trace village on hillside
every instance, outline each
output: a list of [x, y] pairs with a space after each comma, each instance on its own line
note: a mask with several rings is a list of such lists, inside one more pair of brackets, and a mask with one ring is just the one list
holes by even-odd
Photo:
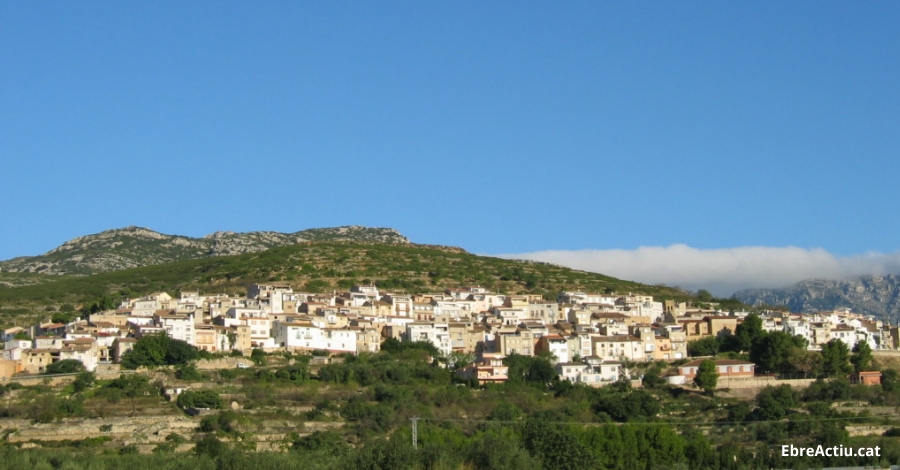
[[[665, 378], [672, 384], [686, 384], [696, 373], [700, 361], [687, 362], [689, 342], [736, 332], [749, 312], [721, 312], [711, 308], [703, 309], [672, 301], [656, 302], [651, 296], [563, 292], [553, 302], [538, 295], [505, 295], [477, 287], [452, 288], [440, 293], [412, 295], [380, 292], [376, 286], [354, 286], [350, 291], [321, 294], [296, 292], [288, 285], [251, 284], [245, 297], [183, 291], [177, 299], [163, 292], [123, 301], [117, 309], [98, 312], [66, 324], [45, 322], [27, 328], [15, 327], [2, 330], [3, 348], [0, 377], [46, 373], [48, 365], [65, 360], [79, 360], [89, 372], [101, 367], [115, 367], [140, 338], [163, 333], [209, 353], [246, 354], [255, 349], [305, 351], [322, 356], [376, 352], [390, 338], [403, 342], [428, 342], [445, 358], [465, 357], [455, 374], [482, 384], [507, 381], [509, 372], [502, 359], [511, 355], [535, 356], [543, 353], [552, 358], [560, 379], [599, 387], [629, 377], [628, 363], [658, 361], [677, 362], [679, 369]], [[898, 327], [845, 311], [804, 314], [768, 311], [759, 314], [765, 332], [779, 331], [806, 339], [810, 351], [820, 350], [830, 341], [837, 339], [851, 349], [864, 343], [873, 350], [894, 350], [899, 346]], [[720, 377], [752, 377], [761, 372], [753, 362], [721, 359], [716, 361]]]

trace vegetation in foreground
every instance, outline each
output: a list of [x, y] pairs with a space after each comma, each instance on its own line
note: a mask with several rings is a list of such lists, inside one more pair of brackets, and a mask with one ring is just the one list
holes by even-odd
[[[328, 365], [311, 366], [311, 356], [257, 353], [257, 366], [245, 369], [199, 370], [192, 358], [176, 365], [159, 366], [150, 374], [124, 374], [113, 380], [97, 380], [85, 371], [66, 385], [3, 386], [3, 417], [50, 423], [66, 418], [99, 419], [117, 416], [186, 415], [179, 409], [206, 408], [211, 410], [192, 419], [193, 432], [115, 438], [103, 433], [80, 440], [11, 442], [20, 430], [4, 428], [0, 450], [0, 468], [119, 468], [130, 465], [165, 468], [415, 468], [427, 469], [562, 468], [716, 468], [739, 469], [882, 465], [900, 460], [900, 422], [896, 410], [900, 403], [900, 383], [895, 372], [886, 369], [883, 386], [854, 385], [844, 380], [818, 381], [804, 391], [785, 385], [763, 389], [753, 400], [734, 398], [725, 391], [713, 397], [696, 390], [670, 387], [652, 379], [644, 389], [633, 389], [625, 382], [598, 389], [559, 381], [546, 357], [509, 356], [510, 383], [482, 387], [457, 380], [435, 357], [430, 345], [401, 343], [387, 346], [382, 353], [343, 357]], [[881, 458], [814, 457], [781, 458], [780, 445], [808, 446], [880, 446]], [[158, 396], [162, 387], [195, 386], [172, 403]], [[851, 431], [875, 426], [882, 430], [873, 435], [851, 437]], [[418, 416], [418, 449], [413, 449], [410, 421]], [[631, 364], [648, 372], [663, 364]]]

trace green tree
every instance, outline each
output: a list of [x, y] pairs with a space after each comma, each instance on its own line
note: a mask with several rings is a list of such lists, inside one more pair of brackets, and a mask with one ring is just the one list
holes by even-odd
[[645, 372], [642, 381], [642, 385], [647, 388], [654, 388], [659, 386], [665, 383], [661, 377], [660, 370], [657, 366], [652, 366]]
[[73, 359], [66, 359], [48, 365], [45, 369], [45, 373], [49, 375], [52, 374], [67, 374], [81, 372], [85, 370], [85, 367], [81, 361]]
[[806, 377], [821, 369], [822, 362], [822, 358], [821, 354], [817, 352], [795, 347], [790, 350], [787, 359], [789, 365], [793, 372], [802, 372], [805, 378]]
[[873, 360], [873, 354], [871, 349], [867, 342], [861, 341], [862, 342], [857, 342], [853, 349], [853, 353], [851, 356], [850, 360], [856, 372], [866, 371], [871, 369]]
[[525, 424], [523, 432], [523, 440], [525, 447], [534, 455], [541, 459], [543, 469], [574, 469], [595, 468], [597, 463], [594, 455], [576, 436], [569, 428], [557, 426], [535, 420], [531, 420]]
[[790, 385], [785, 384], [777, 387], [769, 386], [765, 387], [756, 397], [757, 413], [760, 419], [765, 420], [777, 420], [784, 417], [788, 409], [796, 405], [798, 396], [793, 390]]
[[68, 324], [74, 320], [76, 316], [74, 312], [57, 312], [52, 315], [51, 320], [54, 323]]
[[136, 399], [148, 392], [152, 389], [148, 377], [138, 373], [132, 373], [130, 374], [122, 374], [107, 385], [108, 389], [116, 389], [121, 391], [124, 395], [130, 399], [132, 406], [132, 413], [136, 412]]
[[316, 451], [324, 451], [325, 453], [333, 455], [341, 453], [348, 448], [341, 434], [335, 431], [331, 430], [329, 431], [316, 431], [306, 436], [298, 438], [293, 442], [292, 446], [295, 450]]
[[254, 348], [251, 353], [250, 359], [257, 365], [261, 366], [266, 364], [266, 354], [263, 350], [258, 348]]
[[714, 297], [713, 296], [709, 291], [704, 289], [700, 289], [697, 293], [697, 300], [700, 302], [707, 303], [712, 301]]
[[882, 387], [884, 391], [891, 392], [900, 389], [900, 380], [898, 380], [898, 376], [900, 376], [896, 370], [892, 369], [884, 369], [882, 372]]
[[133, 348], [124, 355], [121, 362], [123, 367], [130, 369], [136, 369], [141, 366], [150, 367], [165, 365], [175, 365], [184, 364], [198, 358], [199, 352], [197, 348], [183, 341], [173, 339], [165, 334], [157, 334], [145, 336], [139, 339]]
[[741, 351], [750, 351], [754, 343], [760, 340], [766, 333], [763, 327], [763, 323], [760, 317], [756, 313], [751, 313], [736, 327], [735, 334]]
[[828, 376], [835, 376], [846, 375], [852, 371], [852, 367], [850, 363], [850, 353], [848, 347], [844, 342], [837, 339], [832, 339], [822, 347], [821, 356], [822, 354], [822, 372]]
[[185, 363], [187, 364], [182, 364], [176, 367], [175, 372], [176, 378], [186, 381], [191, 381], [195, 382], [203, 380], [207, 377], [199, 371], [194, 363]]
[[793, 336], [781, 331], [767, 334], [761, 337], [761, 339], [752, 345], [750, 353], [751, 362], [753, 362], [764, 371], [773, 372], [785, 372], [790, 371], [790, 356], [792, 348], [806, 348], [806, 341], [801, 337], [797, 336]]
[[224, 401], [219, 394], [212, 390], [187, 390], [179, 395], [176, 402], [179, 407], [183, 409], [192, 408], [199, 408], [220, 409], [224, 407]]
[[92, 387], [95, 381], [95, 373], [86, 371], [78, 374], [73, 384], [74, 391], [77, 393], [84, 391]]
[[194, 450], [197, 455], [207, 455], [210, 457], [215, 458], [221, 455], [227, 451], [228, 447], [213, 434], [208, 434], [197, 442]]
[[719, 375], [715, 363], [711, 360], [704, 360], [699, 365], [697, 374], [694, 378], [694, 383], [697, 387], [703, 389], [708, 395], [713, 395], [716, 388], [717, 382]]
[[718, 354], [721, 346], [721, 339], [716, 336], [710, 336], [689, 342], [687, 346], [689, 356], [695, 357], [698, 356], [714, 356]]

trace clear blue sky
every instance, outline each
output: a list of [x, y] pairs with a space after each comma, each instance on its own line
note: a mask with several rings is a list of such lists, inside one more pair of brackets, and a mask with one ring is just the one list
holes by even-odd
[[293, 230], [350, 224], [395, 227], [416, 242], [458, 245], [477, 253], [509, 253], [553, 249], [626, 249], [682, 243], [699, 248], [791, 245], [843, 254], [900, 250], [900, 154], [900, 2], [518, 2], [0, 2], [0, 259], [42, 253], [73, 237], [133, 224], [168, 233], [199, 236], [218, 230]]

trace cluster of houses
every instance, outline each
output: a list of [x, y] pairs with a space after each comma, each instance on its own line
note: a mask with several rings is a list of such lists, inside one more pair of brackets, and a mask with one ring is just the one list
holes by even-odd
[[[245, 297], [183, 291], [177, 299], [163, 292], [123, 301], [118, 309], [96, 313], [68, 324], [41, 323], [28, 328], [14, 327], [2, 331], [3, 350], [0, 362], [0, 377], [44, 372], [49, 363], [76, 358], [90, 371], [102, 364], [116, 363], [142, 336], [162, 333], [209, 352], [249, 351], [254, 348], [323, 351], [339, 353], [377, 352], [385, 339], [429, 342], [445, 357], [457, 352], [475, 359], [456, 374], [483, 383], [507, 381], [508, 370], [501, 360], [511, 354], [531, 356], [545, 352], [553, 355], [560, 378], [596, 386], [615, 382], [626, 374], [623, 363], [643, 361], [672, 361], [687, 358], [687, 342], [735, 330], [747, 312], [723, 313], [671, 301], [657, 302], [651, 296], [563, 292], [551, 302], [538, 295], [509, 295], [491, 292], [481, 287], [465, 287], [432, 294], [402, 294], [382, 292], [375, 286], [354, 286], [350, 291], [327, 294], [295, 292], [289, 285], [251, 284]], [[783, 331], [808, 338], [810, 349], [817, 349], [835, 337], [851, 347], [865, 341], [874, 349], [895, 349], [900, 343], [897, 328], [845, 311], [812, 314], [766, 313], [762, 317], [766, 331]], [[753, 376], [753, 364], [723, 364], [725, 376]], [[690, 363], [682, 366], [684, 375], [690, 374]]]

